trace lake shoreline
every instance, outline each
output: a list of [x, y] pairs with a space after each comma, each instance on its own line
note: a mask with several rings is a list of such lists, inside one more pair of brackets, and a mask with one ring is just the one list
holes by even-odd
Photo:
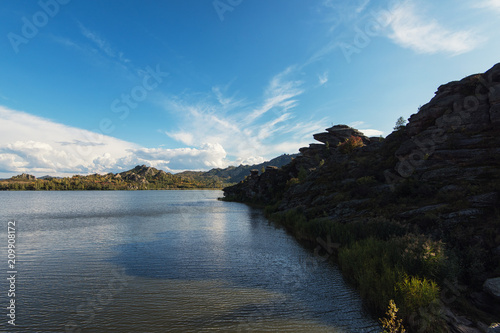
[[[23, 289], [17, 296], [16, 307], [20, 310], [16, 322], [23, 331], [60, 331], [66, 325], [86, 331], [98, 330], [104, 326], [108, 332], [138, 331], [157, 332], [201, 331], [263, 331], [328, 332], [336, 331], [374, 333], [380, 332], [380, 325], [363, 309], [361, 300], [355, 291], [345, 283], [340, 273], [315, 257], [282, 229], [270, 224], [261, 212], [246, 205], [219, 201], [221, 191], [77, 191], [41, 193], [30, 191], [0, 192], [0, 199], [6, 206], [0, 213], [3, 220], [15, 219], [19, 244], [19, 276]], [[4, 289], [8, 280], [2, 280], [0, 288]]]

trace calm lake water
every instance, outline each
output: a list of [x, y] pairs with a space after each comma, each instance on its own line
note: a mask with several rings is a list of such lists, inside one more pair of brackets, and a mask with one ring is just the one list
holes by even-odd
[[[0, 192], [2, 230], [0, 234], [3, 261], [0, 288], [2, 314], [1, 331], [16, 332], [201, 332], [381, 332], [377, 322], [364, 312], [357, 293], [346, 285], [337, 269], [298, 244], [293, 238], [267, 221], [261, 212], [242, 204], [217, 201], [222, 191], [83, 191], [79, 192]], [[9, 325], [6, 308], [9, 304], [7, 273], [7, 222], [16, 220], [16, 327]]]

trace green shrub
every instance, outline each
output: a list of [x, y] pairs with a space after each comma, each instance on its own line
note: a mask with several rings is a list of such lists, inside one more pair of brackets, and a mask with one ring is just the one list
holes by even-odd
[[297, 230], [301, 229], [304, 224], [306, 224], [307, 220], [305, 216], [299, 208], [294, 208], [284, 212], [280, 212], [272, 214], [271, 217], [274, 221], [296, 232], [297, 234]]
[[418, 277], [405, 275], [398, 283], [396, 287], [402, 316], [407, 322], [409, 327], [415, 331], [427, 333], [433, 333], [448, 332], [443, 315], [443, 306], [439, 298], [440, 290], [438, 286], [434, 281]]
[[438, 301], [439, 293], [439, 289], [437, 285], [434, 281], [423, 278], [424, 279], [414, 276], [405, 276], [397, 283], [396, 288], [398, 295], [401, 300], [400, 305], [402, 305], [402, 312], [405, 317], [409, 317], [412, 313], [416, 312], [421, 308], [427, 308], [433, 303]]
[[[437, 282], [441, 282], [453, 275], [452, 280], [456, 277], [456, 270], [446, 255], [444, 243], [425, 236], [408, 233], [408, 227], [397, 222], [382, 217], [344, 223], [326, 217], [308, 220], [300, 208], [273, 214], [272, 218], [293, 231], [298, 238], [315, 240], [319, 237], [323, 240], [341, 245], [337, 253], [337, 261], [346, 279], [358, 289], [368, 309], [377, 315], [383, 315], [390, 301], [395, 299], [400, 308], [400, 315], [407, 327], [415, 328], [415, 318], [419, 318], [417, 325], [424, 325], [422, 332], [440, 331], [443, 322], [440, 316], [442, 309], [439, 300], [439, 288]], [[266, 210], [270, 210], [274, 207], [270, 206]]]
[[398, 222], [382, 218], [372, 218], [365, 220], [346, 223], [335, 221], [327, 217], [323, 217], [309, 220], [303, 223], [300, 230], [302, 234], [306, 234], [311, 238], [321, 237], [322, 238], [330, 237], [335, 242], [339, 243], [343, 246], [351, 246], [354, 242], [371, 237], [378, 239], [385, 240], [405, 235], [407, 232], [407, 228]]
[[399, 239], [383, 240], [371, 238], [354, 242], [351, 247], [344, 247], [339, 250], [339, 264], [347, 279], [357, 287], [368, 308], [380, 316], [391, 299], [397, 299], [400, 306], [402, 318], [406, 321], [417, 313], [426, 313], [426, 323], [441, 324], [442, 320], [439, 315], [441, 308], [439, 301], [439, 289], [437, 283], [430, 279], [407, 275], [401, 254], [404, 250], [404, 243]]
[[339, 252], [339, 264], [347, 279], [357, 286], [363, 299], [365, 299], [367, 306], [372, 310], [380, 314], [382, 314], [390, 299], [394, 299], [395, 293], [394, 288], [398, 281], [400, 274], [395, 266], [399, 250], [394, 242], [369, 238], [354, 243], [350, 248], [341, 248]]
[[339, 143], [338, 146], [337, 146], [340, 152], [346, 154], [350, 153], [356, 149], [357, 148], [365, 146], [363, 142], [361, 138], [362, 137], [352, 136], [348, 138], [343, 142]]
[[427, 237], [420, 235], [408, 234], [403, 237], [399, 238], [398, 241], [404, 249], [401, 256], [401, 261], [406, 271], [413, 275], [418, 275], [441, 281], [445, 279], [449, 271], [453, 270], [450, 265], [445, 254], [445, 248], [442, 241], [434, 241]]

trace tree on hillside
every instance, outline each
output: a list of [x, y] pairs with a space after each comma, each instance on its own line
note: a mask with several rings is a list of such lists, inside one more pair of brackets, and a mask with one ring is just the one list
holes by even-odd
[[396, 131], [401, 129], [404, 128], [407, 122], [403, 117], [399, 117], [396, 122], [396, 124], [394, 128], [395, 131], [396, 129]]

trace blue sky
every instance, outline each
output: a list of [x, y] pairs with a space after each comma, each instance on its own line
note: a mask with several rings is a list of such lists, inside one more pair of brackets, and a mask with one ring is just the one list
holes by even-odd
[[292, 153], [314, 141], [311, 135], [335, 124], [348, 124], [372, 136], [389, 135], [399, 115], [407, 118], [431, 99], [439, 85], [471, 74], [485, 71], [500, 61], [500, 0], [451, 1], [407, 0], [310, 0], [191, 0], [149, 1], [42, 0], [37, 1], [2, 1], [0, 13], [0, 176], [6, 177], [25, 172], [41, 176], [117, 172], [129, 169], [138, 164], [148, 164], [167, 171], [202, 170], [231, 165], [259, 163], [284, 153]]

